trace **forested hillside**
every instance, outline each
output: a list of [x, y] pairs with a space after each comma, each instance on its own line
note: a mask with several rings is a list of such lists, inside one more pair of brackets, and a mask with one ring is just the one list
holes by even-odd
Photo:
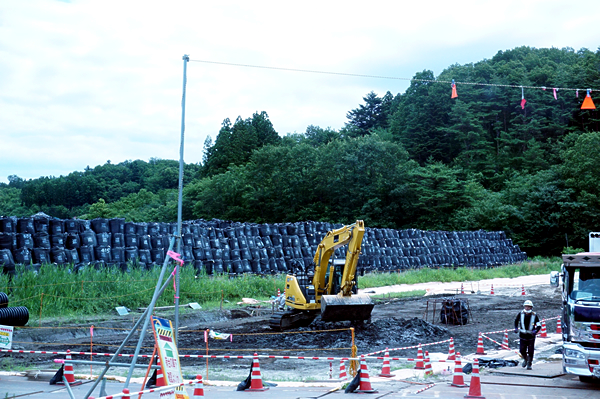
[[[347, 125], [339, 131], [310, 125], [303, 134], [278, 133], [263, 110], [246, 119], [225, 119], [215, 139], [206, 141], [203, 165], [187, 164], [184, 174], [184, 219], [214, 218], [248, 222], [275, 222], [315, 221], [349, 223], [362, 218], [368, 227], [413, 228], [428, 230], [501, 230], [530, 255], [557, 255], [567, 245], [587, 248], [587, 232], [600, 230], [600, 116], [597, 110], [580, 110], [587, 88], [600, 88], [600, 51], [519, 47], [472, 64], [450, 66], [438, 76], [427, 70], [416, 73], [405, 93], [367, 93], [357, 108], [347, 112]], [[166, 222], [176, 220], [178, 162], [154, 159], [103, 165], [58, 177], [43, 177], [27, 181], [11, 175], [8, 184], [0, 184], [0, 216], [28, 216], [39, 211], [61, 218], [125, 217], [128, 221]], [[455, 79], [458, 98], [451, 98], [451, 86], [445, 82]], [[521, 107], [522, 95], [527, 102]]]

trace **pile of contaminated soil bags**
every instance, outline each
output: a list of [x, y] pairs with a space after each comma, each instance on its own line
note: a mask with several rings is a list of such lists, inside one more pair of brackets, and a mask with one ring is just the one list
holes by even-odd
[[[177, 223], [140, 223], [126, 222], [122, 218], [85, 220], [77, 219], [57, 219], [40, 213], [28, 218], [0, 217], [0, 265], [5, 273], [14, 274], [16, 264], [23, 264], [36, 271], [42, 263], [50, 263], [78, 270], [84, 267], [114, 267], [126, 271], [133, 266], [149, 268], [163, 263], [171, 240], [177, 229]], [[313, 270], [313, 258], [319, 243], [329, 230], [341, 228], [342, 224], [309, 221], [292, 223], [264, 224], [233, 222], [214, 219], [209, 221], [203, 220], [187, 221], [182, 224], [183, 238], [181, 252], [186, 265], [208, 274], [223, 273], [240, 274], [244, 273], [271, 274]], [[528, 256], [501, 231], [426, 231], [414, 229], [400, 230], [366, 227], [358, 268], [360, 273], [371, 271], [398, 271], [426, 267], [491, 267], [523, 261]], [[336, 250], [336, 258], [345, 258], [345, 247]]]

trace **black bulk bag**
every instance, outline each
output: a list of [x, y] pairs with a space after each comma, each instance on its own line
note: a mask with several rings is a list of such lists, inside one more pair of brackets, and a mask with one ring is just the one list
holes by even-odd
[[65, 233], [65, 224], [63, 220], [57, 219], [51, 219], [50, 222], [50, 226], [49, 231], [51, 235], [59, 235]]
[[19, 218], [17, 221], [17, 232], [19, 233], [23, 233], [34, 234], [35, 232], [33, 221], [31, 218]]
[[96, 218], [98, 219], [93, 219], [91, 222], [91, 228], [96, 234], [101, 233], [106, 233], [110, 232], [109, 222], [107, 219], [101, 218]]
[[5, 266], [11, 266], [14, 268], [15, 263], [11, 251], [8, 249], [1, 249], [0, 252], [0, 266], [4, 265]]
[[[0, 249], [4, 249], [9, 250], [13, 249], [15, 239], [15, 235], [12, 233], [0, 233]], [[18, 244], [18, 239], [17, 242]]]
[[16, 224], [14, 220], [10, 217], [2, 217], [4, 218], [0, 218], [0, 232], [7, 233], [15, 233], [16, 231]]
[[20, 264], [25, 264], [29, 265], [30, 264], [32, 260], [31, 253], [30, 249], [29, 249], [25, 247], [13, 251], [13, 255], [15, 263]]
[[39, 232], [34, 234], [33, 238], [34, 242], [34, 247], [39, 248], [43, 248], [50, 249], [51, 247], [50, 240], [49, 236], [47, 232]]
[[58, 247], [53, 247], [50, 252], [50, 257], [52, 262], [57, 264], [60, 265], [67, 263], [67, 259], [65, 253], [64, 248]]
[[33, 262], [35, 263], [46, 264], [51, 263], [50, 260], [50, 250], [45, 248], [34, 248], [32, 254]]

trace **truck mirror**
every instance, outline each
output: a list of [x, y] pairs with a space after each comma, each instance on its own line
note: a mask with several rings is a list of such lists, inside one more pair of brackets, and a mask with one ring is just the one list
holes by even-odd
[[559, 285], [559, 272], [557, 271], [552, 271], [550, 274], [550, 285], [556, 287], [560, 286]]

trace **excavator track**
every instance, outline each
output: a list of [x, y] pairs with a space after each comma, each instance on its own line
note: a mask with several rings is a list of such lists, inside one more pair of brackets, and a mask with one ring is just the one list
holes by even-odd
[[289, 311], [283, 311], [274, 313], [269, 320], [269, 327], [276, 331], [282, 331], [301, 327], [305, 327], [311, 324], [314, 319], [318, 316], [318, 312], [311, 312], [305, 311], [291, 310]]

